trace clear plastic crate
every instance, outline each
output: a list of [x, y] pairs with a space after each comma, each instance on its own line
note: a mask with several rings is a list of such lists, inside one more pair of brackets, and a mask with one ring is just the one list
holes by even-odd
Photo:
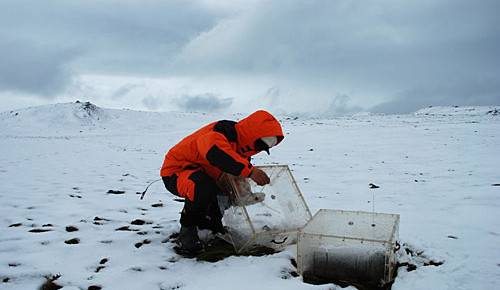
[[244, 252], [258, 246], [269, 247], [278, 251], [288, 245], [296, 242], [298, 230], [304, 226], [311, 218], [311, 214], [295, 181], [287, 165], [273, 165], [271, 166], [257, 166], [270, 177], [271, 183], [260, 187], [250, 179], [224, 175], [221, 179], [219, 185], [230, 197], [232, 206], [226, 210], [223, 219], [224, 224], [227, 228], [229, 233], [226, 237], [234, 246], [238, 253]]
[[396, 267], [396, 242], [398, 237], [399, 215], [395, 214], [374, 213], [357, 211], [332, 210], [322, 209], [316, 213], [303, 229], [299, 232], [297, 246], [297, 256], [298, 270], [306, 282], [310, 281], [333, 282], [338, 281], [371, 286], [382, 286], [393, 281]]

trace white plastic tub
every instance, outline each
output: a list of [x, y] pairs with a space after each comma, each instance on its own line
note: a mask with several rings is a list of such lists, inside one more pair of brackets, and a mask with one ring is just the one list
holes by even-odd
[[257, 246], [263, 246], [279, 250], [296, 241], [298, 232], [311, 218], [311, 214], [295, 181], [287, 165], [273, 165], [271, 166], [259, 166], [259, 168], [267, 173], [271, 180], [270, 184], [263, 186], [259, 186], [249, 179], [240, 178], [228, 175], [223, 176], [219, 184], [224, 190], [230, 194], [232, 206], [225, 211], [223, 221], [229, 232], [230, 241], [234, 246], [236, 251], [240, 253]]
[[357, 211], [329, 210], [323, 209], [316, 213], [303, 229], [299, 232], [297, 246], [297, 255], [298, 271], [303, 277], [305, 281], [342, 282], [375, 286], [382, 286], [393, 281], [396, 267], [396, 258], [395, 253], [399, 222], [399, 215], [395, 214], [373, 213]]

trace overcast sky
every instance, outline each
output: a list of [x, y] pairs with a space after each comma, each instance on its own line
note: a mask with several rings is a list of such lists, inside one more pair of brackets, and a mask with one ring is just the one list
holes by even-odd
[[395, 113], [410, 112], [429, 105], [500, 105], [500, 0], [469, 1], [457, 0], [390, 0], [368, 1], [340, 0], [268, 1], [250, 0], [230, 1], [200, 0], [152, 1], [96, 0], [76, 1], [56, 0], [46, 1], [2, 0], [0, 4], [0, 110], [50, 103], [80, 100], [89, 100], [101, 106], [147, 110], [170, 110], [243, 112], [263, 108], [277, 112], [323, 114], [340, 114], [359, 111], [369, 111]]

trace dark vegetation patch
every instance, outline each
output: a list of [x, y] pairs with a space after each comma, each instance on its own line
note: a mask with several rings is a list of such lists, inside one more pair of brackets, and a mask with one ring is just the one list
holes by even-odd
[[21, 265], [20, 263], [14, 262], [12, 263], [8, 263], [8, 266], [11, 267], [17, 267]]
[[181, 289], [184, 285], [181, 283], [177, 283], [172, 285], [166, 286], [160, 286], [160, 290], [172, 290]]
[[496, 184], [492, 184], [492, 186], [500, 186], [500, 183], [494, 183]]
[[140, 248], [141, 247], [145, 244], [149, 244], [152, 242], [150, 241], [152, 240], [146, 239], [141, 242], [135, 243], [135, 245], [133, 245], [137, 248]]
[[49, 223], [50, 224], [45, 224], [41, 226], [43, 227], [53, 227], [53, 225]]
[[500, 110], [496, 109], [492, 110], [490, 110], [485, 114], [489, 114], [495, 116], [500, 115]]
[[92, 285], [88, 287], [87, 290], [101, 290], [102, 288], [102, 286], [98, 285]]
[[295, 259], [293, 258], [290, 259], [290, 260], [292, 268], [283, 268], [281, 271], [281, 278], [284, 279], [288, 279], [297, 277], [301, 276], [297, 273], [297, 263]]
[[125, 191], [121, 190], [111, 190], [111, 189], [107, 191], [107, 194], [114, 194], [116, 195], [125, 194]]
[[101, 265], [97, 267], [95, 271], [95, 273], [100, 273], [98, 272], [106, 267]]
[[[216, 237], [205, 244], [204, 251], [194, 257], [187, 257], [190, 258], [196, 258], [197, 261], [215, 262], [219, 261], [231, 256], [262, 256], [275, 254], [277, 252], [273, 249], [268, 247], [261, 246], [257, 246], [249, 249], [244, 252], [240, 253], [236, 252], [233, 245], [224, 240], [220, 238]], [[175, 246], [173, 249], [177, 251]]]
[[79, 230], [77, 227], [73, 226], [66, 226], [66, 228], [65, 228], [67, 232], [74, 232]]
[[68, 244], [72, 245], [74, 244], [78, 244], [80, 243], [80, 239], [78, 238], [71, 238], [73, 239], [66, 240], [65, 243]]
[[152, 222], [148, 222], [141, 219], [136, 219], [132, 221], [131, 224], [133, 225], [137, 225], [152, 224]]
[[163, 203], [156, 203], [151, 205], [153, 207], [163, 207], [164, 206]]
[[106, 244], [110, 244], [114, 241], [110, 240], [101, 240], [100, 243]]
[[8, 283], [10, 280], [10, 278], [8, 277], [4, 277], [2, 280], [3, 283]]
[[458, 237], [453, 235], [448, 235], [447, 237], [451, 239], [458, 239]]
[[369, 188], [372, 189], [376, 189], [381, 187], [377, 185], [372, 183], [369, 183]]
[[140, 231], [137, 229], [132, 229], [128, 226], [124, 226], [120, 227], [114, 230], [117, 231]]
[[22, 225], [22, 223], [16, 223], [9, 225], [9, 227], [18, 227]]
[[429, 257], [425, 254], [423, 250], [419, 250], [408, 244], [404, 243], [401, 247], [401, 249], [406, 256], [402, 258], [400, 262], [397, 263], [397, 268], [406, 267], [407, 272], [413, 271], [423, 266], [440, 266], [444, 264], [444, 261], [436, 260]]
[[111, 221], [108, 219], [97, 216], [95, 216], [93, 220], [96, 221]]
[[40, 233], [52, 231], [52, 229], [48, 229], [46, 228], [44, 229], [38, 228], [34, 229], [29, 230], [29, 232], [34, 233]]
[[45, 277], [46, 281], [39, 287], [39, 290], [55, 290], [63, 288], [63, 287], [54, 282], [62, 276], [60, 275], [53, 275], [51, 276], [47, 276]]
[[69, 194], [70, 197], [75, 198], [81, 199], [83, 197], [81, 195], [71, 194]]

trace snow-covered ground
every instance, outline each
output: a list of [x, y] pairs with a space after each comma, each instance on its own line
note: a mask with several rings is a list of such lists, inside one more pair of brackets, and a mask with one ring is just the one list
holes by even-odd
[[[221, 118], [238, 119], [243, 115], [225, 116], [178, 112], [158, 113], [103, 109], [80, 103], [36, 107], [0, 113], [0, 285], [0, 289], [36, 289], [45, 281], [44, 277], [59, 274], [58, 284], [67, 289], [85, 289], [93, 285], [109, 289], [338, 289], [334, 284], [316, 286], [303, 283], [301, 277], [293, 277], [288, 273], [295, 270], [290, 261], [296, 254], [293, 246], [278, 254], [259, 257], [230, 257], [215, 263], [202, 262], [178, 257], [166, 239], [179, 228], [177, 221], [181, 207], [158, 181], [142, 201], [136, 193], [143, 190], [147, 182], [157, 179], [165, 152], [185, 135], [207, 123]], [[255, 164], [289, 164], [312, 212], [322, 208], [373, 211], [400, 214], [399, 240], [434, 261], [445, 261], [441, 266], [421, 266], [410, 272], [401, 267], [392, 289], [498, 289], [500, 282], [500, 185], [500, 133], [499, 108], [425, 108], [413, 115], [364, 115], [327, 119], [308, 119], [280, 116], [287, 138], [268, 155], [262, 154], [253, 159]], [[124, 190], [124, 194], [111, 194], [107, 190]], [[379, 189], [370, 189], [368, 183], [379, 185]], [[115, 230], [128, 225], [131, 231]], [[137, 218], [146, 222], [132, 224]]]

